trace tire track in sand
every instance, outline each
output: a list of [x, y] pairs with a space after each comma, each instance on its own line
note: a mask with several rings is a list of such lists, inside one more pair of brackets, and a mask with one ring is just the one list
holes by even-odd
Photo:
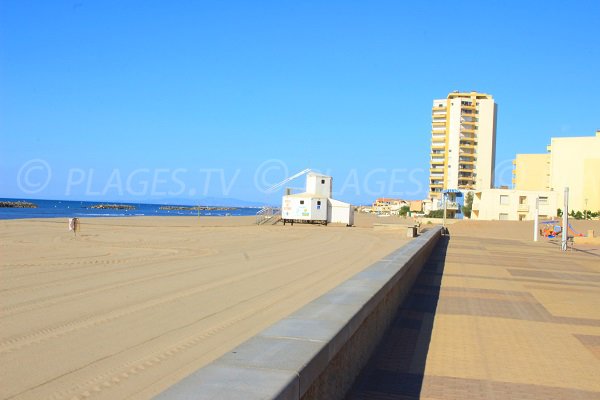
[[2, 308], [2, 313], [0, 316], [0, 320], [20, 313], [32, 311], [84, 297], [98, 293], [117, 289], [133, 285], [152, 281], [158, 279], [162, 279], [191, 272], [203, 271], [209, 269], [221, 267], [221, 265], [212, 265], [207, 267], [199, 267], [195, 266], [177, 270], [159, 273], [150, 276], [142, 277], [124, 281], [118, 283], [102, 285], [91, 289], [88, 289], [39, 298], [10, 306], [6, 306]]
[[155, 307], [187, 297], [249, 278], [250, 277], [262, 274], [303, 261], [314, 258], [316, 254], [311, 255], [289, 261], [272, 266], [266, 267], [240, 274], [236, 276], [184, 290], [175, 290], [171, 294], [158, 298], [149, 300], [122, 308], [118, 308], [102, 314], [94, 314], [35, 331], [24, 335], [17, 335], [0, 341], [0, 354], [14, 351], [29, 345], [36, 344], [80, 330], [103, 324], [128, 315]]
[[[157, 366], [180, 353], [200, 344], [205, 340], [244, 320], [252, 318], [256, 315], [263, 313], [278, 304], [283, 300], [299, 295], [315, 285], [315, 282], [309, 281], [291, 291], [284, 291], [278, 296], [260, 307], [252, 307], [247, 311], [179, 341], [167, 347], [133, 361], [127, 362], [72, 386], [68, 389], [55, 392], [48, 398], [55, 400], [69, 399], [74, 400], [84, 400], [99, 394], [103, 391], [119, 384], [149, 369]], [[246, 303], [306, 280], [309, 276], [319, 274], [320, 270], [314, 270], [295, 279], [272, 288], [266, 291], [240, 301], [224, 309], [204, 317], [182, 327], [179, 327], [148, 340], [144, 343], [149, 342], [178, 330], [188, 328], [210, 317], [237, 307], [241, 304]], [[319, 282], [324, 281], [340, 273], [347, 266], [343, 265], [341, 267], [316, 280]], [[122, 353], [132, 348], [128, 348], [112, 356]], [[8, 400], [18, 395], [14, 395], [6, 400]], [[145, 344], [141, 343], [133, 347]]]
[[[87, 278], [107, 273], [106, 269], [94, 272], [80, 275], [69, 278], [64, 278], [48, 281], [42, 284], [27, 285], [23, 285], [10, 288], [1, 289], [0, 292], [4, 293], [8, 292], [9, 293], [13, 292], [17, 293], [25, 291], [33, 291], [48, 288], [55, 286], [62, 286], [69, 282], [80, 279]], [[97, 260], [84, 267], [78, 268], [77, 269], [82, 269], [104, 265], [114, 265], [131, 262], [140, 263], [148, 262], [152, 264], [164, 263], [170, 260], [171, 255], [158, 259], [154, 257], [147, 257], [129, 258], [105, 260]], [[147, 267], [147, 263], [140, 265], [136, 265], [126, 266], [130, 269], [135, 268], [142, 268]], [[216, 254], [212, 249], [207, 249], [209, 254], [200, 254], [200, 256], [206, 256]], [[72, 271], [76, 269], [66, 269]], [[53, 273], [57, 271], [49, 271]]]

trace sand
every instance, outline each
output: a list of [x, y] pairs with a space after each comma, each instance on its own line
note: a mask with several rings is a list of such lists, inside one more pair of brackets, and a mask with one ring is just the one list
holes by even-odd
[[158, 217], [83, 219], [78, 237], [67, 231], [67, 219], [0, 220], [0, 399], [97, 399], [149, 398], [325, 292], [408, 241], [404, 230], [376, 231], [371, 225], [379, 219], [362, 215], [357, 218], [357, 227], [296, 225], [256, 226], [253, 217]]
[[[67, 219], [0, 220], [0, 399], [148, 399], [338, 284], [408, 241], [405, 229], [374, 229], [373, 224], [410, 223], [410, 220], [357, 215], [357, 227], [297, 225], [256, 226], [254, 217], [155, 217], [84, 219], [78, 237], [67, 231]], [[531, 240], [533, 222], [465, 221], [450, 225], [450, 235]], [[600, 222], [573, 221], [574, 227], [581, 231], [594, 228], [600, 234]], [[590, 253], [600, 254], [596, 246], [587, 248]]]

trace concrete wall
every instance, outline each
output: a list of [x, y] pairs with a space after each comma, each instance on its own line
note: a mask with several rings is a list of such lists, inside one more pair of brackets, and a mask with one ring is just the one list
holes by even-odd
[[[569, 187], [569, 206], [571, 210], [581, 211], [585, 209], [593, 211], [600, 210], [600, 174], [598, 173], [600, 165], [600, 130], [594, 136], [586, 137], [574, 137], [552, 138], [548, 149], [551, 153], [543, 154], [517, 154], [515, 161], [515, 176], [513, 180], [516, 190], [553, 190], [558, 193], [563, 193], [565, 187]], [[562, 196], [559, 204], [562, 209]]]
[[[444, 221], [443, 218], [433, 218], [421, 217], [418, 219], [421, 224], [421, 228], [426, 229], [428, 228], [428, 225], [442, 225]], [[446, 225], [450, 225], [458, 222], [462, 220], [457, 219], [453, 219], [447, 218], [446, 221]]]
[[552, 138], [551, 143], [551, 189], [562, 193], [565, 187], [569, 187], [570, 201], [569, 209], [582, 211], [586, 208], [593, 211], [600, 210], [600, 175], [596, 168], [600, 161], [600, 131], [595, 136], [587, 137]]
[[423, 234], [286, 318], [278, 322], [215, 361], [185, 378], [156, 397], [161, 400], [200, 399], [245, 399], [342, 399], [388, 327], [397, 309], [409, 291], [440, 236], [440, 227], [434, 227]]
[[514, 189], [519, 190], [549, 190], [550, 158], [549, 154], [517, 154], [515, 160], [515, 167], [514, 171], [515, 175], [514, 180]]

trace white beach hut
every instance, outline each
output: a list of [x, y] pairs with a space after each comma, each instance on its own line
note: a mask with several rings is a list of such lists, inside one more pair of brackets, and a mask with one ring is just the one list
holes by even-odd
[[306, 180], [306, 191], [302, 193], [285, 195], [282, 199], [282, 218], [284, 222], [304, 221], [314, 223], [343, 223], [350, 227], [354, 222], [354, 215], [353, 208], [350, 204], [335, 200], [331, 198], [332, 188], [332, 177], [315, 173], [308, 173]]
[[318, 197], [308, 193], [302, 193], [300, 194], [284, 196], [282, 203], [282, 219], [287, 220], [298, 220], [316, 222], [326, 223], [328, 219], [327, 216], [327, 197]]
[[354, 208], [351, 204], [332, 199], [328, 199], [328, 222], [333, 223], [342, 223], [348, 226], [352, 226], [354, 223]]

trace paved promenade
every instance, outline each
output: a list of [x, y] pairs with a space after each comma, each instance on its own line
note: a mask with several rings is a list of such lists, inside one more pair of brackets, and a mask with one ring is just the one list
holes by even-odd
[[459, 233], [441, 241], [400, 311], [389, 333], [348, 396], [348, 400], [377, 399], [600, 399], [600, 252], [597, 247], [562, 253], [555, 243], [543, 242], [535, 244], [527, 241], [467, 236]]

